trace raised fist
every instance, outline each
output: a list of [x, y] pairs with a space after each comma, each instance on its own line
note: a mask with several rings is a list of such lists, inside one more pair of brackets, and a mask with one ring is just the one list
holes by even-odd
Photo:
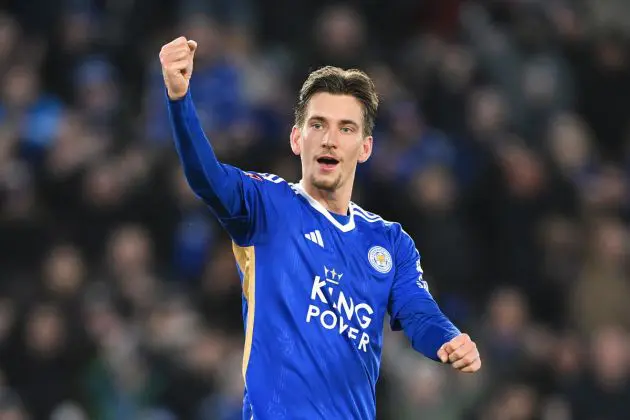
[[197, 47], [197, 43], [182, 36], [163, 46], [159, 54], [163, 76], [168, 95], [171, 100], [179, 99], [187, 94], [189, 83], [193, 70], [193, 66], [194, 54]]

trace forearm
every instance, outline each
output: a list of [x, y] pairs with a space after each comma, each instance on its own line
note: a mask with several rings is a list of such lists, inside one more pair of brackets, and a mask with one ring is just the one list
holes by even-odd
[[422, 313], [411, 315], [408, 319], [403, 322], [404, 329], [414, 349], [429, 358], [434, 360], [439, 361], [437, 354], [440, 347], [461, 333], [452, 323], [449, 319], [438, 310], [430, 314]]
[[176, 100], [167, 99], [168, 108], [176, 149], [181, 161], [186, 179], [194, 193], [199, 197], [222, 217], [237, 217], [242, 211], [242, 179], [235, 169], [219, 162], [206, 135], [203, 130], [193, 103], [190, 91], [183, 98]]

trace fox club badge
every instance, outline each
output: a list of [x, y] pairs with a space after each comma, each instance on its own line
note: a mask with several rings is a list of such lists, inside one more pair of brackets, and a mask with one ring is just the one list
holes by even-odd
[[370, 263], [374, 269], [381, 273], [385, 274], [391, 271], [392, 265], [392, 259], [390, 253], [384, 248], [380, 246], [373, 246], [368, 253], [368, 258]]

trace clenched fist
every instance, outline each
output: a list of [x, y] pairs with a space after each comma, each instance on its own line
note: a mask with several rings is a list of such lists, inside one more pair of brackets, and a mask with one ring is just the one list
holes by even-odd
[[192, 40], [188, 40], [184, 37], [179, 37], [162, 47], [159, 56], [161, 64], [163, 76], [168, 95], [171, 100], [179, 99], [187, 94], [189, 83], [193, 70], [193, 66], [194, 54], [198, 44]]
[[444, 363], [449, 363], [456, 369], [462, 372], [471, 373], [478, 371], [481, 367], [481, 359], [476, 344], [473, 342], [468, 334], [461, 334], [442, 345], [438, 351], [438, 358]]

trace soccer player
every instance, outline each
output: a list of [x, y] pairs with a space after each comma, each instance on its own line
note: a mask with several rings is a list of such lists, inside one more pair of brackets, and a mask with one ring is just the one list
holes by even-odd
[[361, 208], [350, 200], [357, 164], [367, 161], [372, 151], [372, 133], [378, 102], [372, 80], [361, 71], [326, 67], [311, 73], [301, 89], [295, 112], [295, 124], [290, 134], [291, 151], [302, 160], [302, 179], [294, 185], [275, 175], [248, 172], [218, 161], [198, 119], [189, 87], [197, 42], [181, 37], [161, 47], [160, 56], [175, 144], [189, 185], [197, 196], [205, 202], [232, 239], [237, 268], [242, 282], [245, 344], [242, 372], [245, 384], [243, 420], [320, 419], [374, 419], [376, 414], [375, 387], [379, 373], [385, 316], [389, 313], [392, 330], [403, 330], [415, 350], [431, 359], [445, 363], [462, 372], [476, 372], [482, 364], [475, 344], [467, 334], [462, 334], [441, 311], [429, 292], [414, 242], [401, 227]]

